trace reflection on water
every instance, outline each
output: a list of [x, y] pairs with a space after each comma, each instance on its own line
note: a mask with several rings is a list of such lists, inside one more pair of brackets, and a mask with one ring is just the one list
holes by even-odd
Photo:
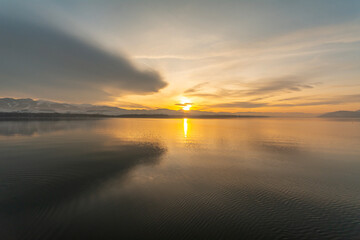
[[141, 238], [164, 239], [237, 239], [241, 238], [318, 239], [357, 239], [360, 235], [360, 122], [347, 121], [270, 119], [105, 119], [101, 120], [67, 121], [0, 121], [0, 239], [137, 239]]
[[187, 137], [188, 127], [188, 119], [186, 118], [184, 118], [184, 137], [186, 138]]
[[97, 120], [90, 120], [86, 121], [76, 120], [60, 120], [62, 121], [57, 120], [43, 121], [44, 120], [38, 121], [24, 121], [18, 120], [20, 121], [0, 121], [0, 136], [14, 136], [18, 135], [27, 136], [33, 136], [38, 134], [49, 133], [47, 132], [65, 131], [75, 129], [88, 129], [92, 127], [96, 124]]

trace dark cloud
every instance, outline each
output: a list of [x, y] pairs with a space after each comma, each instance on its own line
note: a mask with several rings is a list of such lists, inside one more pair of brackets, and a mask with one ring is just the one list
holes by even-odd
[[33, 21], [7, 16], [0, 13], [0, 82], [1, 86], [0, 94], [19, 93], [24, 95], [63, 100], [75, 100], [88, 101], [105, 99], [113, 94], [128, 93], [144, 94], [156, 92], [167, 85], [156, 71], [148, 70], [140, 70], [135, 67], [124, 57], [109, 53], [98, 47], [56, 28]]

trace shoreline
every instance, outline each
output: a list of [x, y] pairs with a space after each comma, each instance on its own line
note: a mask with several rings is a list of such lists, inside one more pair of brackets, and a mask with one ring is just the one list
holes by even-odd
[[246, 118], [269, 118], [269, 116], [240, 115], [177, 115], [155, 114], [134, 114], [116, 115], [94, 114], [89, 114], [67, 113], [41, 113], [7, 112], [0, 112], [0, 120], [34, 120], [47, 119], [45, 120], [51, 119], [60, 120], [65, 119], [63, 120], [70, 119], [89, 119], [112, 118], [143, 118], [166, 119], [181, 119], [185, 118], [194, 119], [223, 119]]

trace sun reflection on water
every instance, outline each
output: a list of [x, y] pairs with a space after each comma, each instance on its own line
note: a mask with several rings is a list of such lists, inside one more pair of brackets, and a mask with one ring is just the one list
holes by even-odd
[[184, 130], [184, 137], [186, 138], [187, 137], [188, 127], [188, 119], [186, 118], [184, 118], [184, 123], [183, 124], [184, 128], [183, 126]]

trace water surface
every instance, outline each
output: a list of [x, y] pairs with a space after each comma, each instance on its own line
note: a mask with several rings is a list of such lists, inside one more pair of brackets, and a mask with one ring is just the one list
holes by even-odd
[[104, 119], [99, 120], [49, 121], [0, 121], [0, 239], [224, 239], [360, 239], [360, 121], [335, 121], [319, 119]]

